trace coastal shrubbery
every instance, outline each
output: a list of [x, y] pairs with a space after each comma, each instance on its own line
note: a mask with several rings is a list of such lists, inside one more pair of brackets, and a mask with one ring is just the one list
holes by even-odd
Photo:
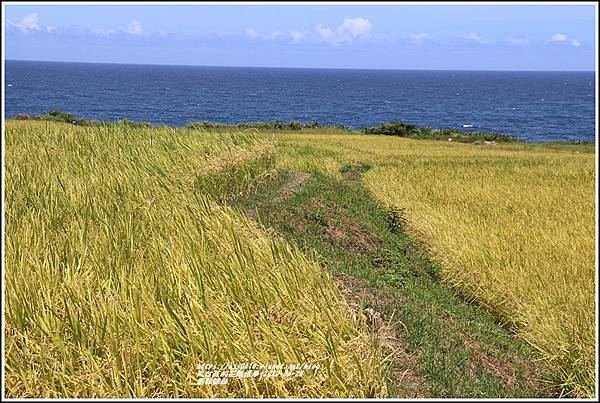
[[33, 117], [34, 120], [45, 120], [61, 122], [66, 123], [75, 123], [77, 119], [75, 115], [69, 112], [62, 111], [56, 110], [51, 110], [46, 114], [48, 115], [36, 116]]
[[121, 119], [116, 121], [104, 120], [92, 120], [79, 118], [72, 113], [53, 109], [46, 114], [42, 115], [35, 115], [31, 116], [26, 114], [20, 113], [15, 116], [15, 120], [26, 120], [49, 121], [72, 124], [77, 126], [94, 127], [122, 126], [134, 128], [145, 128], [156, 127], [149, 122], [139, 121], [133, 121], [126, 119]]
[[305, 129], [334, 129], [346, 131], [352, 131], [351, 127], [339, 124], [321, 124], [317, 121], [303, 123], [298, 120], [292, 120], [288, 122], [279, 119], [271, 121], [260, 121], [242, 122], [235, 124], [229, 124], [217, 122], [203, 121], [192, 122], [188, 124], [187, 128], [199, 130], [215, 130], [238, 129], [249, 129], [286, 131], [299, 131]]
[[[399, 121], [389, 121], [376, 126], [365, 127], [359, 130], [359, 133], [367, 135], [378, 135], [395, 136], [419, 139], [450, 140], [457, 142], [470, 143], [487, 141], [488, 142], [521, 142], [521, 138], [492, 132], [470, 132], [457, 129], [435, 129]], [[197, 121], [189, 123], [186, 128], [195, 130], [212, 131], [225, 131], [239, 129], [255, 129], [261, 131], [297, 131], [318, 129], [336, 132], [340, 131], [354, 133], [351, 126], [340, 124], [321, 124], [318, 120], [305, 123], [298, 120], [284, 121], [280, 119], [269, 121], [254, 121], [235, 123], [225, 123], [209, 121]], [[43, 115], [30, 116], [26, 114], [19, 114], [14, 117], [18, 120], [38, 120], [53, 121], [89, 127], [103, 127], [115, 125], [120, 125], [132, 128], [166, 127], [162, 125], [158, 126], [147, 122], [122, 119], [116, 121], [102, 120], [91, 120], [79, 118], [72, 113], [58, 110], [50, 110], [47, 114]]]
[[434, 129], [427, 127], [422, 127], [412, 124], [399, 121], [393, 121], [384, 123], [378, 126], [366, 127], [361, 129], [360, 132], [367, 135], [383, 135], [416, 138], [421, 138], [441, 140], [451, 139], [454, 141], [471, 143], [476, 141], [503, 142], [517, 142], [522, 140], [517, 137], [491, 132], [469, 132], [456, 129]]
[[[288, 122], [278, 119], [270, 121], [255, 121], [243, 122], [232, 124], [208, 121], [198, 121], [189, 123], [186, 127], [189, 129], [211, 131], [224, 131], [234, 129], [251, 129], [264, 130], [287, 131], [297, 131], [309, 129], [331, 129], [352, 132], [352, 127], [340, 124], [322, 124], [317, 121], [313, 121], [305, 123], [298, 120], [292, 120]], [[154, 125], [148, 122], [140, 121], [132, 121], [125, 118], [116, 121], [106, 120], [92, 120], [80, 118], [69, 112], [52, 109], [47, 114], [30, 116], [22, 113], [15, 115], [15, 120], [36, 120], [51, 121], [72, 124], [79, 126], [94, 127], [103, 127], [115, 125], [120, 125], [135, 128], [166, 127], [163, 125]]]
[[372, 135], [390, 135], [404, 137], [410, 136], [421, 135], [423, 130], [415, 125], [406, 123], [399, 121], [390, 121], [382, 124], [376, 127], [366, 127], [360, 130], [363, 134]]

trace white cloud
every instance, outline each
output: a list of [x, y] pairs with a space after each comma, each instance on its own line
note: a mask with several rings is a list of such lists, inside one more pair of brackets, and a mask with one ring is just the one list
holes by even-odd
[[567, 41], [574, 47], [580, 47], [581, 45], [580, 41], [577, 39], [573, 38], [569, 39], [565, 34], [560, 33], [556, 33], [551, 37], [551, 41], [554, 42], [567, 42]]
[[144, 35], [144, 31], [142, 23], [138, 19], [134, 20], [125, 27], [124, 30], [126, 32], [133, 36], [140, 36]]
[[417, 33], [415, 34], [411, 33], [409, 34], [412, 43], [417, 45], [421, 44], [424, 40], [429, 39], [429, 34], [427, 33]]
[[95, 29], [91, 29], [89, 32], [93, 35], [98, 36], [106, 36], [110, 35], [118, 33], [116, 32], [118, 31], [111, 29], [108, 30], [96, 28]]
[[[145, 32], [141, 20], [135, 19], [125, 26], [112, 29], [90, 28], [78, 25], [64, 26], [45, 26], [40, 23], [38, 13], [33, 13], [24, 17], [20, 22], [16, 23], [6, 19], [7, 26], [18, 30], [26, 34], [33, 32], [41, 32], [52, 35], [74, 35], [81, 36], [90, 35], [100, 37], [105, 37], [113, 35], [124, 34], [136, 37], [144, 37], [148, 36]], [[164, 36], [162, 31], [158, 32]]]
[[[121, 34], [125, 34], [130, 35], [136, 37], [142, 37], [147, 35], [144, 31], [141, 21], [136, 19], [131, 22], [124, 27], [117, 28], [113, 29], [109, 29], [95, 28], [89, 30], [90, 34], [95, 36], [104, 37]], [[165, 36], [168, 34], [164, 31], [160, 30], [158, 32], [160, 36]]]
[[483, 44], [493, 44], [494, 42], [493, 40], [485, 39], [486, 38], [481, 38], [478, 34], [474, 32], [470, 32], [469, 34], [464, 37], [465, 39]]
[[37, 13], [33, 13], [24, 17], [22, 21], [17, 23], [13, 23], [13, 22], [7, 19], [7, 23], [11, 26], [16, 28], [25, 33], [29, 33], [29, 32], [37, 30], [41, 30], [39, 23], [39, 18]]
[[369, 20], [359, 17], [355, 18], [345, 18], [342, 24], [337, 28], [336, 27], [336, 32], [342, 35], [348, 33], [353, 37], [357, 37], [362, 36], [369, 35], [372, 28], [372, 25]]
[[317, 24], [313, 29], [313, 30], [317, 35], [318, 37], [324, 41], [328, 42], [332, 41], [334, 37], [334, 33], [332, 29], [328, 27], [324, 27], [323, 25], [319, 24]]
[[253, 28], [246, 28], [245, 35], [251, 39], [256, 39], [273, 41], [280, 40], [288, 40], [293, 43], [308, 42], [326, 43], [335, 46], [352, 41], [359, 38], [366, 39], [372, 39], [377, 37], [371, 34], [372, 29], [372, 25], [369, 20], [359, 17], [354, 18], [345, 18], [340, 25], [334, 28], [328, 27], [318, 23], [311, 31], [304, 31], [292, 30], [286, 33], [281, 31], [274, 31], [269, 34], [260, 34]]
[[290, 36], [292, 40], [293, 43], [298, 43], [305, 39], [307, 37], [306, 33], [301, 32], [297, 31], [290, 31]]
[[481, 40], [481, 39], [475, 32], [471, 32], [464, 38], [471, 40], [477, 41], [480, 42]]
[[[219, 38], [225, 38], [229, 37], [229, 34], [225, 31], [219, 31], [211, 33], [212, 36]], [[158, 31], [161, 36], [166, 36], [169, 34], [165, 31], [162, 31], [160, 30]]]
[[505, 39], [505, 41], [508, 43], [514, 45], [521, 45], [526, 43], [527, 42], [525, 39], [510, 37], [510, 36]]
[[412, 34], [413, 33], [409, 34], [410, 37], [415, 40], [425, 39], [429, 38], [429, 35], [426, 33], [422, 33]]
[[362, 38], [364, 39], [375, 38], [375, 36], [371, 34], [372, 29], [372, 25], [370, 21], [361, 17], [357, 17], [355, 18], [345, 18], [340, 25], [333, 29], [319, 24], [314, 27], [313, 31], [317, 36], [317, 40], [323, 42], [336, 46], [345, 43], [351, 42], [355, 39]]
[[252, 39], [254, 38], [261, 37], [263, 36], [261, 35], [259, 35], [256, 30], [257, 29], [251, 28], [246, 28], [245, 31], [246, 36], [247, 36]]

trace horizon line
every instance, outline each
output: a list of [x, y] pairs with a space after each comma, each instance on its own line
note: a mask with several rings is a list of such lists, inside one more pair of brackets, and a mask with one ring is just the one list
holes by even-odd
[[584, 72], [595, 73], [597, 70], [554, 70], [550, 69], [546, 70], [511, 70], [503, 69], [499, 70], [485, 69], [451, 69], [403, 68], [388, 68], [366, 67], [301, 67], [279, 66], [261, 66], [227, 65], [186, 64], [150, 63], [113, 62], [80, 61], [58, 60], [45, 60], [23, 59], [9, 59], [5, 58], [3, 62], [34, 62], [57, 63], [99, 64], [120, 65], [153, 66], [190, 67], [205, 67], [228, 68], [258, 68], [277, 69], [332, 70], [363, 70], [386, 71], [457, 71], [464, 72], [468, 71], [479, 72]]

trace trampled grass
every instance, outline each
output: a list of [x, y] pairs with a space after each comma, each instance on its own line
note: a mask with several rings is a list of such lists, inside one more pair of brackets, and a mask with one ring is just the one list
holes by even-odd
[[[305, 397], [382, 396], [386, 393], [380, 345], [369, 335], [364, 316], [356, 316], [321, 267], [281, 239], [273, 239], [239, 213], [218, 202], [252, 191], [274, 169], [270, 144], [250, 134], [202, 133], [183, 129], [108, 127], [78, 127], [56, 123], [7, 121], [5, 136], [5, 377], [8, 397], [208, 397], [253, 396]], [[249, 378], [218, 386], [196, 386], [197, 364], [246, 363], [316, 363], [322, 368], [298, 378]]]
[[555, 383], [566, 396], [592, 397], [595, 389], [595, 309], [594, 261], [595, 257], [594, 204], [595, 175], [593, 145], [543, 145], [521, 144], [473, 145], [373, 136], [321, 136], [281, 135], [277, 162], [282, 168], [298, 170], [316, 170], [338, 177], [343, 164], [356, 161], [370, 164], [372, 168], [363, 179], [365, 185], [381, 204], [401, 210], [409, 232], [421, 240], [444, 269], [444, 279], [469, 298], [488, 308], [538, 350], [551, 367]]

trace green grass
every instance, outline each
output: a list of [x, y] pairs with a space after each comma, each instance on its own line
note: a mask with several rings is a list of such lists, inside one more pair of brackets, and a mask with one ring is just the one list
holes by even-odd
[[[342, 167], [343, 179], [334, 179], [313, 170], [310, 180], [293, 196], [284, 200], [274, 197], [282, 186], [286, 185], [292, 174], [284, 171], [271, 187], [250, 198], [239, 206], [242, 211], [256, 210], [260, 223], [271, 227], [299, 245], [307, 253], [312, 253], [338, 277], [350, 276], [365, 281], [364, 290], [354, 289], [355, 293], [367, 291], [365, 303], [383, 314], [385, 320], [393, 319], [395, 333], [401, 335], [405, 351], [414, 356], [417, 364], [411, 369], [422, 383], [420, 387], [421, 396], [442, 397], [541, 397], [550, 393], [541, 380], [543, 367], [535, 361], [535, 355], [528, 346], [505, 329], [486, 311], [467, 302], [440, 281], [440, 268], [427, 257], [400, 226], [396, 225], [390, 212], [377, 205], [359, 182], [361, 172], [369, 168], [364, 165], [351, 164]], [[390, 396], [407, 397], [406, 384], [390, 375]]]

